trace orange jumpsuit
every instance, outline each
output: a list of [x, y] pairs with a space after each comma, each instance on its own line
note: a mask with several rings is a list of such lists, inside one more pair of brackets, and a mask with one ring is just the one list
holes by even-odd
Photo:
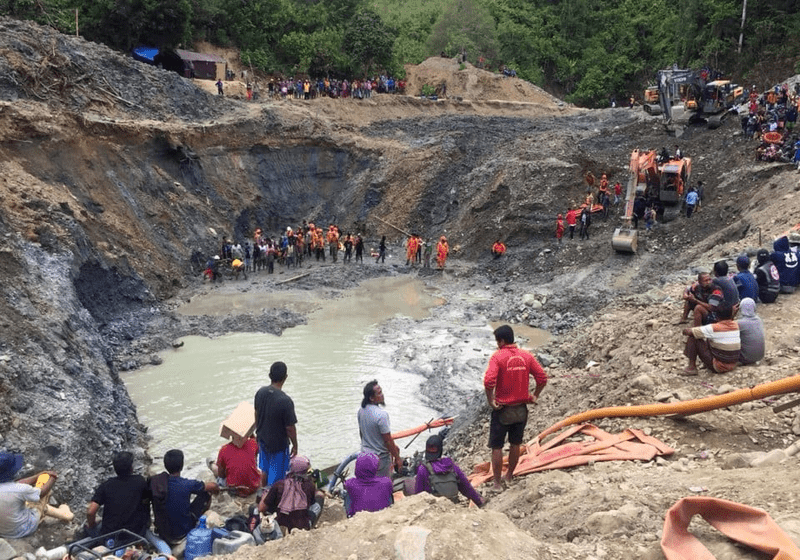
[[407, 264], [413, 264], [416, 258], [416, 254], [419, 247], [419, 240], [416, 236], [411, 236], [407, 242]]
[[437, 245], [437, 255], [436, 259], [438, 268], [443, 270], [449, 251], [449, 247], [446, 239], [443, 235]]

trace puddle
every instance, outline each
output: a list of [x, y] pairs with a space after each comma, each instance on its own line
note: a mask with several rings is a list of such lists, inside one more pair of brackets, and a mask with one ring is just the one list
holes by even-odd
[[[379, 323], [397, 315], [424, 320], [441, 300], [419, 280], [400, 277], [373, 279], [335, 300], [312, 300], [308, 294], [304, 303], [319, 308], [309, 316], [309, 324], [285, 330], [282, 336], [260, 333], [237, 333], [211, 340], [203, 337], [186, 337], [184, 347], [163, 353], [164, 364], [122, 375], [140, 416], [153, 438], [150, 448], [151, 455], [160, 458], [169, 448], [181, 448], [185, 452], [188, 472], [202, 470], [204, 458], [215, 454], [224, 442], [219, 436], [219, 425], [240, 401], [251, 401], [259, 387], [269, 383], [268, 373], [271, 363], [279, 360], [287, 363], [289, 376], [283, 389], [294, 399], [298, 421], [299, 452], [310, 457], [314, 467], [326, 467], [337, 462], [360, 447], [356, 414], [361, 402], [363, 384], [377, 378], [384, 390], [393, 431], [418, 425], [440, 415], [420, 401], [419, 388], [423, 378], [392, 370], [382, 348], [368, 341]], [[202, 310], [233, 309], [232, 300], [246, 305], [257, 300], [260, 306], [276, 305], [287, 300], [285, 293], [262, 293], [258, 294], [214, 295], [186, 305], [183, 313], [200, 314]], [[425, 437], [420, 437], [404, 454], [423, 448]]]
[[526, 325], [510, 323], [495, 322], [490, 324], [493, 330], [507, 323], [513, 329], [515, 341], [519, 347], [529, 349], [534, 349], [545, 345], [552, 341], [552, 336], [548, 331]]

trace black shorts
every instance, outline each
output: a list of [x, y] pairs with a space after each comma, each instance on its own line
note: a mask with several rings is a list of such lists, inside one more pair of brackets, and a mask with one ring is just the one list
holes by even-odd
[[492, 449], [502, 449], [504, 445], [507, 434], [509, 443], [513, 445], [519, 445], [523, 443], [524, 432], [527, 421], [509, 425], [502, 424], [499, 419], [499, 410], [493, 410], [491, 414], [490, 424], [489, 441], [488, 446]]

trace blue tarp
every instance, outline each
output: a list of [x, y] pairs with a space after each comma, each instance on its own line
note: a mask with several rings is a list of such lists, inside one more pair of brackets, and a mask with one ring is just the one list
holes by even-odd
[[140, 61], [145, 63], [154, 64], [154, 59], [159, 52], [159, 49], [155, 47], [143, 46], [138, 46], [133, 49], [132, 54], [133, 58]]

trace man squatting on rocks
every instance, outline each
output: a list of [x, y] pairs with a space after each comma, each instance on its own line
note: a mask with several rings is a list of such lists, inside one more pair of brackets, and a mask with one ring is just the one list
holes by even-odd
[[287, 365], [280, 361], [272, 364], [269, 374], [271, 385], [260, 388], [253, 399], [256, 415], [256, 430], [259, 448], [259, 467], [262, 473], [262, 486], [271, 486], [279, 480], [283, 479], [289, 468], [290, 458], [297, 455], [298, 448], [296, 426], [297, 421], [292, 399], [281, 390], [287, 378]]
[[210, 507], [213, 495], [219, 494], [219, 487], [216, 483], [180, 477], [184, 466], [184, 455], [181, 450], [173, 449], [166, 452], [164, 456], [164, 466], [166, 471], [152, 477], [149, 481], [155, 524], [159, 537], [172, 545], [179, 543], [196, 525], [198, 520]]
[[[527, 403], [536, 403], [547, 382], [547, 375], [534, 356], [528, 352], [518, 348], [514, 342], [514, 334], [511, 326], [503, 325], [495, 330], [494, 334], [498, 350], [491, 356], [484, 378], [485, 393], [489, 404], [492, 409], [490, 422], [489, 445], [492, 451], [492, 470], [495, 490], [503, 490], [503, 485], [501, 480], [504, 442], [507, 434], [510, 446], [507, 472], [504, 480], [510, 483], [520, 455], [520, 451], [528, 416]], [[529, 383], [529, 376], [533, 376], [536, 384], [534, 392], [530, 394]]]
[[391, 473], [392, 462], [398, 471], [403, 467], [399, 449], [392, 438], [388, 413], [379, 407], [386, 405], [382, 390], [376, 379], [366, 384], [363, 390], [364, 396], [357, 416], [361, 441], [361, 452], [366, 453], [374, 453], [380, 458], [376, 476], [381, 477], [389, 477]]

